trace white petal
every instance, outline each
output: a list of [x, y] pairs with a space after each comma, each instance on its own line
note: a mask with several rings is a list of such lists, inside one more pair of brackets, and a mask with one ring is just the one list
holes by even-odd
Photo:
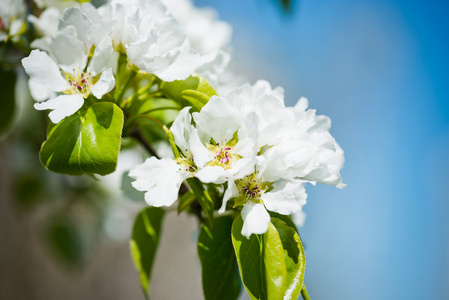
[[87, 16], [87, 15], [83, 13], [80, 9], [71, 7], [64, 10], [63, 14], [59, 22], [58, 27], [60, 31], [70, 26], [74, 27], [79, 36], [82, 41], [87, 41], [88, 39], [87, 35], [91, 26], [91, 22]]
[[22, 63], [27, 73], [34, 81], [47, 87], [56, 92], [63, 91], [69, 88], [68, 84], [62, 76], [59, 68], [55, 62], [49, 57], [47, 53], [39, 50], [33, 50], [28, 57], [22, 59]]
[[90, 63], [89, 64], [87, 71], [94, 76], [100, 73], [108, 67], [113, 49], [112, 44], [112, 40], [110, 36], [107, 36], [97, 45], [94, 52]]
[[181, 49], [179, 54], [174, 61], [165, 70], [159, 71], [154, 72], [158, 77], [165, 81], [170, 82], [176, 80], [181, 80], [185, 79], [190, 76], [201, 63], [201, 59], [199, 54], [195, 51], [189, 48]]
[[248, 201], [243, 208], [241, 212], [242, 217], [244, 221], [242, 229], [241, 234], [248, 238], [253, 234], [264, 234], [268, 229], [269, 224], [270, 220], [270, 216], [265, 208], [262, 204], [251, 202], [253, 201]]
[[61, 95], [57, 97], [44, 102], [36, 103], [34, 105], [35, 109], [40, 110], [45, 110], [49, 109], [54, 110], [49, 113], [49, 117], [53, 123], [57, 124], [64, 118], [73, 114], [81, 108], [84, 102], [84, 100], [82, 96], [78, 94], [72, 95]]
[[48, 87], [41, 84], [37, 82], [33, 79], [30, 79], [28, 82], [30, 92], [34, 100], [41, 102], [50, 98], [56, 97], [56, 94], [49, 89]]
[[146, 191], [145, 195], [145, 199], [148, 204], [152, 206], [170, 206], [177, 200], [179, 189], [184, 179], [188, 177], [187, 173], [180, 170], [180, 167], [174, 160], [165, 158], [159, 159], [150, 156], [143, 164], [137, 166], [129, 172], [129, 176], [137, 181], [132, 182], [133, 187], [140, 191]]
[[202, 131], [219, 143], [223, 143], [232, 139], [234, 133], [237, 131], [241, 124], [242, 119], [238, 110], [230, 105], [228, 99], [216, 96], [212, 96], [207, 104], [202, 109], [199, 113], [194, 113], [193, 116], [195, 121]]
[[229, 180], [228, 182], [228, 186], [223, 196], [222, 205], [218, 211], [220, 214], [224, 213], [226, 209], [226, 205], [229, 199], [230, 199], [239, 195], [239, 192], [235, 184], [234, 180]]
[[206, 166], [198, 171], [195, 175], [198, 179], [204, 183], [210, 183], [221, 184], [227, 181], [230, 176], [230, 173], [225, 170], [221, 167], [217, 166]]
[[111, 69], [109, 68], [102, 72], [97, 82], [93, 85], [91, 90], [93, 95], [97, 98], [101, 99], [103, 95], [109, 92], [114, 88], [115, 84], [115, 80]]
[[175, 143], [181, 150], [184, 154], [188, 149], [189, 129], [187, 129], [191, 126], [191, 116], [189, 111], [191, 107], [186, 107], [181, 110], [170, 128], [171, 131], [174, 137]]
[[190, 126], [189, 141], [190, 152], [192, 153], [194, 161], [197, 167], [201, 168], [203, 167], [214, 158], [213, 154], [204, 146], [199, 137], [198, 131], [197, 130], [194, 126]]
[[88, 56], [87, 51], [84, 44], [78, 37], [76, 30], [74, 26], [68, 26], [63, 30], [54, 35], [52, 39], [50, 47], [53, 55], [56, 59], [61, 69], [68, 73], [73, 73], [74, 69], [77, 70], [83, 70], [86, 65]]
[[301, 210], [302, 206], [306, 204], [307, 195], [304, 187], [302, 182], [296, 181], [281, 181], [276, 183], [274, 187], [270, 192], [264, 193], [261, 197], [267, 210], [279, 213], [279, 214], [288, 215], [295, 213]]

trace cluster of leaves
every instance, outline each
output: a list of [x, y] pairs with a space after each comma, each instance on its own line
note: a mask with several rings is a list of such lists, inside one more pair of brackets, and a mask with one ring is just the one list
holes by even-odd
[[[305, 259], [303, 247], [296, 227], [289, 217], [275, 214], [272, 218], [267, 232], [262, 235], [252, 235], [249, 240], [241, 234], [243, 223], [242, 218], [229, 215], [217, 217], [212, 228], [207, 225], [202, 225], [197, 244], [198, 252], [202, 267], [202, 277], [204, 298], [208, 300], [219, 299], [237, 299], [241, 291], [241, 282], [242, 282], [251, 299], [297, 299], [303, 288], [305, 265]], [[165, 211], [160, 208], [149, 207], [140, 212], [134, 225], [131, 243], [132, 257], [140, 274], [141, 284], [145, 295], [149, 297], [151, 272], [160, 234]]]

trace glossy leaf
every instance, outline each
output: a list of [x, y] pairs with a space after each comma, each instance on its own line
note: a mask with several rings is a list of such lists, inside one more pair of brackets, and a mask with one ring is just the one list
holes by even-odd
[[251, 299], [260, 299], [279, 300], [283, 299], [287, 275], [285, 261], [283, 255], [284, 251], [280, 237], [274, 225], [270, 223], [267, 232], [262, 235], [251, 235], [249, 239], [242, 235], [241, 232], [243, 225], [243, 219], [240, 217], [234, 221], [232, 228], [232, 240], [237, 259], [242, 280], [245, 287]]
[[115, 171], [120, 148], [122, 127], [123, 127], [123, 111], [117, 106], [110, 102], [101, 102], [93, 105], [83, 114], [80, 112], [66, 118], [57, 124], [50, 127], [47, 139], [43, 144], [40, 153], [40, 158], [43, 165], [49, 170], [58, 173], [73, 175], [81, 175], [85, 173], [94, 173], [102, 175], [106, 175]]
[[284, 222], [276, 218], [272, 218], [271, 221], [275, 227], [281, 239], [284, 251], [284, 258], [287, 272], [286, 285], [286, 290], [284, 298], [286, 300], [293, 300], [297, 299], [303, 286], [305, 266], [305, 257], [304, 252], [299, 235], [296, 231]]
[[202, 267], [202, 279], [204, 296], [206, 300], [218, 300], [225, 299], [230, 300], [237, 299], [241, 290], [238, 267], [232, 244], [231, 235], [231, 230], [233, 219], [231, 216], [223, 216], [215, 219], [214, 226], [212, 230], [205, 226], [202, 227], [198, 238], [198, 252]]
[[132, 234], [132, 238], [130, 242], [130, 248], [132, 257], [140, 276], [141, 285], [144, 293], [147, 298], [149, 297], [150, 287], [150, 277], [153, 264], [159, 240], [161, 230], [161, 226], [165, 212], [162, 208], [152, 207], [148, 207], [141, 211], [136, 218], [133, 228]]
[[195, 110], [199, 111], [207, 102], [211, 96], [217, 95], [215, 90], [204, 78], [197, 75], [193, 75], [184, 80], [179, 80], [171, 82], [162, 82], [160, 88], [163, 94], [179, 103], [183, 106], [192, 106], [194, 111]]
[[271, 218], [276, 218], [286, 223], [286, 225], [290, 227], [299, 234], [299, 233], [298, 229], [296, 225], [293, 221], [290, 215], [284, 215], [269, 211]]
[[15, 91], [17, 75], [14, 70], [6, 70], [0, 67], [0, 88], [1, 92], [0, 107], [0, 133], [6, 130], [13, 119], [15, 107]]

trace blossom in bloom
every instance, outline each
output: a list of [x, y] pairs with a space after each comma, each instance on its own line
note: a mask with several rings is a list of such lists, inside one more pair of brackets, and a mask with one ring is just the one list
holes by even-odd
[[[89, 50], [84, 42], [79, 39], [75, 26], [67, 26], [53, 37], [50, 47], [53, 59], [45, 52], [38, 50], [33, 50], [30, 55], [21, 61], [30, 78], [30, 87], [36, 100], [43, 100], [47, 97], [52, 97], [48, 100], [34, 105], [37, 110], [51, 109], [49, 116], [53, 123], [58, 123], [64, 118], [73, 114], [83, 105], [84, 101], [91, 93], [98, 99], [113, 89], [115, 82], [111, 69], [108, 65], [112, 49], [111, 37], [107, 36], [96, 45], [95, 50], [89, 63], [87, 65]], [[55, 97], [55, 93], [62, 93]]]
[[0, 3], [0, 42], [5, 41], [10, 38], [15, 42], [17, 42], [20, 35], [24, 33], [26, 29], [26, 23], [25, 19], [26, 9], [25, 3], [21, 0], [2, 0]]
[[[186, 178], [195, 176], [203, 183], [220, 185], [226, 182], [219, 213], [224, 213], [231, 203], [233, 209], [241, 209], [241, 214], [244, 221], [241, 234], [249, 238], [253, 234], [264, 234], [268, 228], [270, 220], [269, 211], [285, 215], [301, 215], [302, 208], [306, 202], [307, 196], [304, 185], [308, 182], [313, 183], [317, 182], [344, 187], [339, 173], [344, 163], [343, 152], [330, 134], [330, 119], [324, 116], [317, 116], [314, 110], [307, 109], [308, 101], [302, 97], [293, 108], [285, 107], [282, 88], [272, 88], [267, 81], [259, 81], [253, 85], [246, 84], [234, 90], [225, 97], [213, 96], [200, 111], [193, 113], [193, 124], [188, 110], [184, 109], [176, 119], [172, 127], [176, 145], [182, 152], [181, 157], [174, 159], [150, 159], [135, 172], [130, 174], [136, 179], [136, 188], [148, 191], [146, 198], [147, 202], [153, 205], [169, 205], [176, 200], [179, 187]], [[165, 190], [174, 188], [175, 192], [160, 194]], [[159, 190], [160, 184], [166, 187]]]
[[112, 29], [111, 35], [115, 49], [122, 53], [126, 52], [130, 65], [142, 73], [149, 73], [154, 74], [165, 81], [181, 80], [190, 76], [201, 63], [200, 55], [190, 47], [182, 25], [173, 16], [168, 13], [167, 9], [160, 0], [140, 1], [121, 1], [117, 0], [107, 4], [97, 9], [103, 20], [111, 20], [116, 22]]
[[130, 171], [129, 176], [135, 180], [132, 184], [138, 191], [146, 191], [145, 195], [145, 199], [148, 204], [154, 206], [170, 206], [177, 200], [179, 188], [184, 180], [195, 175], [199, 168], [203, 167], [212, 157], [205, 147], [202, 145], [195, 127], [191, 125], [190, 107], [187, 107], [180, 111], [171, 128], [175, 141], [181, 152], [181, 156], [174, 159], [170, 158], [166, 158], [158, 159], [154, 157], [150, 157], [142, 164], [137, 166]]

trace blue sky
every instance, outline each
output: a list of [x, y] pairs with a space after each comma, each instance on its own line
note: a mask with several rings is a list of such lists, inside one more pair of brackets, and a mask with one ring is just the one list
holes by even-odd
[[348, 186], [344, 191], [326, 186], [308, 186], [307, 221], [301, 232], [306, 248], [307, 267], [306, 282], [312, 299], [449, 299], [449, 125], [449, 57], [449, 1], [389, 1], [385, 0], [299, 1], [287, 18], [270, 0], [221, 1], [199, 0], [195, 4], [215, 7], [223, 20], [230, 22], [234, 29], [233, 45], [240, 72], [253, 82], [258, 79], [266, 79], [285, 88], [287, 104], [293, 105], [300, 96], [308, 97], [311, 108], [317, 109], [317, 113], [330, 116], [333, 123], [332, 133], [345, 151], [346, 164], [342, 174]]

